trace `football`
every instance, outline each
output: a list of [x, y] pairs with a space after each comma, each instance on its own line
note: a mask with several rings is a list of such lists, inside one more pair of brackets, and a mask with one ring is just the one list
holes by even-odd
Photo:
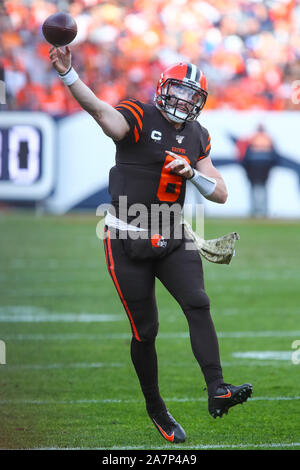
[[73, 41], [77, 34], [77, 25], [75, 21], [69, 13], [63, 12], [57, 12], [47, 18], [43, 24], [42, 28], [43, 34], [46, 40], [51, 44], [57, 47], [61, 46], [65, 46]]

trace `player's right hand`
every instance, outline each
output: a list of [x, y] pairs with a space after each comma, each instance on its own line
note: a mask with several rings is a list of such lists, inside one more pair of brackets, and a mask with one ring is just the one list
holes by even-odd
[[53, 46], [49, 49], [49, 56], [53, 66], [56, 70], [58, 73], [63, 74], [67, 72], [70, 69], [71, 65], [71, 51], [69, 47], [70, 46], [66, 46], [64, 51], [62, 48], [57, 48]]
[[190, 179], [193, 175], [194, 174], [193, 170], [190, 165], [185, 158], [170, 151], [164, 151], [174, 159], [164, 167], [168, 168], [173, 172], [187, 179]]

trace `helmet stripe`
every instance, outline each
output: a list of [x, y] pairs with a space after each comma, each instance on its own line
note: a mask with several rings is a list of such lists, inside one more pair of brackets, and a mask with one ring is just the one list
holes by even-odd
[[187, 79], [191, 79], [192, 71], [192, 64], [188, 63], [187, 64], [187, 70], [186, 77]]
[[196, 81], [197, 69], [197, 67], [193, 64], [191, 64], [192, 69], [191, 78], [190, 76], [191, 80]]
[[195, 65], [190, 63], [187, 63], [187, 71], [186, 78], [194, 81], [195, 82], [199, 82], [200, 76], [200, 72], [199, 68]]

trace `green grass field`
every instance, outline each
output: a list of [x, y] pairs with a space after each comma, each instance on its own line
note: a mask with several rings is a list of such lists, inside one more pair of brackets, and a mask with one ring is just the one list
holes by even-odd
[[172, 445], [163, 440], [146, 415], [144, 403], [129, 355], [130, 333], [129, 324], [106, 268], [103, 245], [96, 237], [97, 216], [73, 215], [58, 217], [28, 215], [20, 212], [0, 216], [1, 245], [0, 302], [0, 339], [6, 343], [6, 365], [0, 365], [0, 449], [70, 448], [117, 449], [294, 449], [300, 449], [300, 365], [292, 363], [292, 357], [300, 359], [292, 345], [295, 340], [300, 340], [300, 268], [299, 262], [300, 222], [237, 220], [206, 220], [205, 238], [213, 238], [232, 231], [239, 231], [241, 238], [237, 243], [237, 255], [230, 265], [215, 265], [204, 261], [206, 288], [211, 299], [212, 313], [219, 338], [225, 381], [235, 384], [247, 382], [253, 383], [254, 395], [246, 404], [232, 408], [227, 416], [215, 421], [208, 413], [204, 379], [191, 351], [186, 321], [180, 309], [161, 284], [157, 281], [157, 295], [160, 314], [160, 327], [157, 343], [161, 392], [171, 412], [185, 429], [188, 438], [183, 445]]

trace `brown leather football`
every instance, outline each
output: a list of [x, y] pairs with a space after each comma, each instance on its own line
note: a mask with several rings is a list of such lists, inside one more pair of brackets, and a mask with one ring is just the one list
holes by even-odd
[[46, 40], [51, 44], [57, 47], [66, 45], [72, 42], [76, 36], [77, 32], [77, 25], [75, 21], [71, 15], [65, 12], [57, 12], [47, 18], [43, 24], [42, 28], [43, 34]]

